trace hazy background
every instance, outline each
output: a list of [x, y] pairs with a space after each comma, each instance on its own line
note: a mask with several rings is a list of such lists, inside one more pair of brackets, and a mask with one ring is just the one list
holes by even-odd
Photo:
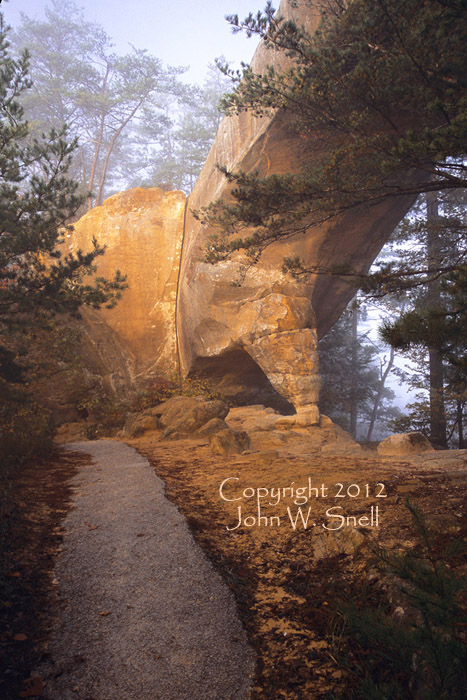
[[[225, 15], [237, 13], [242, 19], [250, 13], [263, 8], [265, 3], [258, 0], [204, 0], [197, 2], [190, 0], [178, 0], [166, 2], [154, 0], [77, 0], [76, 4], [83, 8], [87, 20], [101, 24], [112, 39], [117, 53], [126, 53], [131, 43], [137, 48], [146, 49], [167, 64], [175, 66], [190, 66], [190, 70], [183, 76], [185, 81], [201, 83], [204, 79], [208, 63], [212, 63], [216, 57], [224, 55], [226, 59], [238, 65], [242, 61], [249, 62], [258, 42], [253, 38], [249, 40], [243, 35], [233, 35], [230, 26], [225, 19]], [[47, 3], [43, 0], [3, 0], [1, 7], [7, 21], [13, 28], [19, 24], [21, 12], [34, 19], [44, 18], [43, 8]]]

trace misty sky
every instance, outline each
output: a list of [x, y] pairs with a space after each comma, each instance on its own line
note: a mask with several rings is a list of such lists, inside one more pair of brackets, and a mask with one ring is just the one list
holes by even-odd
[[[255, 37], [249, 40], [242, 35], [233, 35], [230, 27], [224, 18], [227, 14], [238, 14], [242, 19], [251, 11], [255, 12], [265, 6], [265, 0], [159, 0], [75, 0], [78, 6], [83, 8], [88, 21], [99, 23], [113, 40], [117, 53], [127, 53], [130, 44], [147, 50], [168, 65], [191, 66], [187, 79], [192, 82], [203, 82], [208, 63], [212, 63], [216, 57], [223, 55], [238, 66], [241, 60], [249, 63], [257, 43]], [[4, 0], [1, 6], [7, 23], [14, 27], [19, 23], [21, 11], [31, 18], [41, 19], [46, 0]]]

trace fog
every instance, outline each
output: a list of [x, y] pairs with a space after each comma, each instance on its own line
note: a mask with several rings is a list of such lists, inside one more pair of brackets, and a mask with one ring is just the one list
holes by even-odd
[[[134, 0], [130, 3], [120, 0], [77, 0], [76, 5], [83, 8], [86, 19], [101, 25], [112, 39], [119, 54], [127, 52], [130, 44], [140, 49], [145, 49], [162, 60], [166, 65], [191, 66], [184, 78], [190, 82], [202, 82], [205, 76], [207, 65], [221, 55], [238, 66], [241, 61], [249, 62], [254, 52], [257, 42], [254, 38], [248, 40], [245, 36], [232, 34], [231, 28], [225, 19], [225, 15], [238, 13], [241, 18], [262, 8], [264, 4], [258, 0], [204, 0], [195, 4], [192, 0], [179, 0], [169, 3], [158, 0]], [[13, 28], [19, 24], [21, 12], [32, 18], [40, 19], [44, 17], [44, 8], [49, 4], [40, 0], [4, 0], [1, 7], [7, 21]]]

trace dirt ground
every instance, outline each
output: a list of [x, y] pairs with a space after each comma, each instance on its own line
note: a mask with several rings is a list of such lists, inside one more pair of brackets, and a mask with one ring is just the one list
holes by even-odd
[[[409, 495], [441, 532], [466, 537], [466, 459], [382, 460], [371, 450], [352, 455], [316, 452], [308, 455], [282, 456], [276, 451], [221, 457], [213, 455], [205, 441], [160, 441], [157, 432], [129, 442], [147, 457], [165, 483], [168, 496], [185, 516], [192, 531], [234, 593], [243, 622], [258, 659], [252, 700], [317, 700], [340, 688], [343, 676], [332, 641], [336, 601], [357, 594], [361, 586], [377, 585], [377, 579], [367, 560], [372, 544], [379, 543], [390, 550], [414, 543], [412, 520], [403, 500]], [[0, 664], [5, 672], [0, 683], [1, 698], [41, 697], [41, 679], [31, 679], [31, 669], [47, 655], [49, 617], [45, 601], [53, 588], [52, 566], [61, 546], [61, 523], [70, 503], [69, 481], [84, 457], [67, 453], [47, 463], [22, 469], [13, 486], [8, 515], [9, 526], [2, 543], [2, 566]], [[350, 516], [341, 528], [341, 515]], [[297, 508], [301, 507], [306, 529]], [[257, 494], [261, 495], [258, 515]]]
[[42, 686], [39, 678], [31, 677], [31, 671], [39, 660], [47, 657], [47, 643], [50, 627], [49, 596], [53, 590], [53, 568], [55, 559], [61, 548], [62, 538], [61, 524], [70, 506], [71, 491], [69, 482], [78, 469], [88, 463], [88, 459], [81, 454], [61, 452], [48, 460], [19, 468], [8, 481], [2, 484], [6, 490], [1, 499], [3, 510], [1, 520], [0, 555], [0, 697], [5, 700], [21, 697], [39, 696]]
[[360, 586], [378, 580], [367, 564], [371, 545], [378, 544], [390, 550], [415, 543], [412, 517], [405, 504], [407, 495], [441, 531], [466, 537], [466, 500], [467, 452], [461, 460], [384, 460], [369, 450], [357, 455], [315, 453], [305, 456], [281, 456], [275, 451], [235, 456], [213, 456], [206, 444], [198, 441], [162, 442], [154, 435], [129, 442], [147, 457], [166, 484], [167, 493], [186, 517], [198, 541], [207, 551], [234, 592], [244, 625], [258, 656], [257, 676], [251, 700], [293, 700], [328, 697], [342, 683], [342, 671], [331, 642], [337, 601], [357, 594]]

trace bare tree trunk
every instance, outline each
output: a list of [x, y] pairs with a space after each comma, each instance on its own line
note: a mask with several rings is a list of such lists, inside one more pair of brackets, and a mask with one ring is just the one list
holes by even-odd
[[95, 205], [98, 206], [102, 204], [103, 194], [103, 190], [107, 173], [109, 160], [115, 144], [123, 130], [134, 116], [145, 99], [141, 99], [129, 115], [115, 132], [108, 147], [104, 161], [98, 191], [96, 198]]
[[[444, 370], [440, 353], [436, 347], [428, 347], [429, 359], [430, 405], [430, 434], [433, 445], [439, 448], [447, 449], [446, 421], [444, 401]], [[437, 192], [431, 192], [426, 194], [427, 220], [427, 258], [428, 268], [434, 268], [440, 264], [440, 255], [441, 243], [437, 224], [439, 217]], [[439, 280], [432, 280], [428, 285], [427, 303], [430, 308], [435, 308], [440, 305], [440, 287]]]
[[93, 160], [91, 168], [89, 183], [88, 188], [88, 211], [93, 207], [92, 196], [92, 191], [98, 159], [99, 156], [103, 138], [104, 122], [104, 115], [102, 112], [101, 118], [99, 132], [97, 137]]
[[351, 319], [352, 323], [351, 330], [352, 334], [351, 359], [351, 372], [350, 409], [350, 431], [355, 440], [357, 436], [357, 421], [358, 417], [357, 394], [357, 383], [358, 341], [358, 310], [357, 303], [353, 302]]
[[464, 449], [465, 447], [463, 429], [463, 405], [462, 401], [458, 399], [457, 402], [457, 416], [458, 438], [458, 445], [459, 449]]
[[379, 383], [377, 395], [374, 402], [366, 439], [367, 441], [371, 441], [372, 434], [377, 417], [385, 385], [386, 380], [393, 366], [394, 362], [395, 355], [395, 351], [393, 347], [391, 347], [389, 360]]
[[[98, 132], [96, 139], [93, 160], [89, 179], [88, 190], [88, 211], [93, 207], [92, 196], [92, 191], [100, 150], [102, 145], [105, 120], [105, 113], [103, 108], [102, 108]], [[102, 97], [105, 93], [110, 72], [110, 65], [107, 64], [104, 78], [100, 94]]]

